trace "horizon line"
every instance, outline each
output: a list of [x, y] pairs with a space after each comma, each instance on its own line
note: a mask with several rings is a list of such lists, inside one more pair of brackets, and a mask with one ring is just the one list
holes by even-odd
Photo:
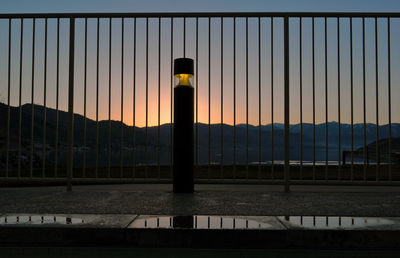
[[[238, 123], [234, 125], [237, 126], [246, 126], [248, 125], [256, 127], [260, 126], [279, 125], [284, 125], [284, 122], [275, 122], [273, 123], [258, 124], [244, 123]], [[98, 123], [105, 122], [112, 122], [123, 123], [126, 127], [146, 128], [146, 126], [129, 125], [123, 121], [119, 120], [109, 119], [111, 120], [105, 119], [97, 121]], [[18, 108], [24, 106], [32, 106], [32, 105], [44, 108], [44, 106], [39, 104], [26, 103], [19, 106], [15, 106], [9, 105], [0, 101], [0, 105], [1, 104], [8, 107]], [[234, 127], [233, 124], [225, 123], [209, 123], [211, 124], [200, 122], [194, 122], [194, 125], [198, 124], [205, 125], [225, 125]], [[290, 126], [305, 125], [313, 125], [313, 122], [299, 122], [295, 123], [289, 123]], [[315, 126], [318, 126], [333, 123], [339, 124], [338, 121], [333, 120], [325, 122], [315, 123]], [[85, 116], [79, 113], [73, 113], [73, 114], [92, 121], [96, 123], [96, 120], [87, 116]], [[169, 125], [173, 124], [173, 122], [168, 123], [160, 123], [159, 127], [160, 126]], [[381, 123], [383, 124], [378, 124], [379, 127], [384, 126], [388, 126], [390, 123]], [[353, 126], [360, 125], [364, 125], [364, 122], [358, 123], [353, 123]], [[390, 125], [399, 125], [400, 122], [391, 122]], [[367, 122], [365, 125], [377, 125], [376, 123]], [[58, 108], [59, 113], [60, 112], [68, 113], [69, 112]], [[341, 122], [340, 125], [347, 125], [351, 126], [351, 123], [345, 123]], [[148, 125], [147, 128], [152, 127], [157, 127], [158, 124], [154, 125]], [[45, 107], [46, 109], [50, 109], [56, 111], [56, 109], [51, 107]]]

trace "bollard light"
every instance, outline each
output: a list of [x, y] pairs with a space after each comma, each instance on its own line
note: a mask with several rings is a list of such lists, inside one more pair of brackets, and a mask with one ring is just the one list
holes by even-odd
[[174, 76], [175, 86], [188, 86], [192, 87], [193, 77], [194, 73], [193, 68], [193, 59], [187, 58], [179, 58], [174, 60]]
[[191, 193], [194, 191], [193, 170], [194, 156], [193, 141], [194, 109], [194, 90], [192, 83], [194, 73], [193, 64], [193, 59], [185, 58], [179, 58], [174, 60], [174, 80], [175, 84], [174, 93], [174, 127], [173, 150], [173, 189], [174, 193]]
[[175, 85], [185, 86], [189, 86], [192, 87], [192, 83], [193, 75], [191, 74], [176, 74], [178, 75], [174, 75], [175, 79]]

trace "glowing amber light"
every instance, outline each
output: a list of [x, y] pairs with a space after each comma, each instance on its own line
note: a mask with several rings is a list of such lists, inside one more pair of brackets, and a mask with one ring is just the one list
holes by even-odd
[[175, 79], [175, 85], [184, 86], [192, 86], [192, 81], [193, 75], [191, 74], [176, 74], [174, 75]]

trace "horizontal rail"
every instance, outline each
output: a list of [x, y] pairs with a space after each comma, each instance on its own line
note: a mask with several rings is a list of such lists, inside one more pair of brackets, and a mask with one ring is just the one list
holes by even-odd
[[123, 17], [142, 18], [173, 18], [196, 17], [202, 17], [206, 18], [211, 17], [317, 17], [339, 17], [343, 18], [350, 17], [373, 17], [371, 18], [380, 17], [400, 17], [400, 12], [211, 12], [175, 13], [161, 12], [159, 13], [14, 13], [0, 14], [0, 18], [119, 18]]
[[[356, 181], [328, 180], [330, 181], [322, 180], [291, 180], [290, 185], [307, 185], [314, 186], [318, 185], [331, 186], [400, 186], [400, 181]], [[107, 178], [73, 178], [72, 183], [76, 185], [83, 184], [171, 184], [173, 179], [151, 179], [147, 178], [135, 179]], [[253, 185], [284, 185], [286, 180], [256, 179], [195, 179], [195, 184], [229, 184], [234, 185], [238, 184]], [[22, 178], [2, 178], [0, 182], [2, 186], [31, 185], [65, 185], [65, 178], [38, 178], [34, 179]]]

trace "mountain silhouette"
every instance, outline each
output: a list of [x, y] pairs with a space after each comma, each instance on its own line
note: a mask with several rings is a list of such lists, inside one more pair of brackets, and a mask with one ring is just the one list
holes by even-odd
[[[123, 163], [127, 165], [143, 163], [156, 164], [158, 157], [158, 144], [160, 145], [160, 164], [169, 164], [171, 159], [171, 124], [160, 125], [160, 138], [158, 143], [158, 126], [147, 127], [147, 154], [145, 153], [146, 139], [146, 129], [142, 128], [129, 126], [118, 121], [111, 121], [110, 137], [111, 141], [111, 166], [119, 166], [121, 147], [123, 151]], [[34, 133], [33, 138], [35, 155], [41, 157], [43, 148], [43, 136], [44, 114], [46, 110], [46, 164], [51, 165], [55, 155], [57, 119], [56, 110], [38, 105], [24, 104], [21, 108], [21, 137], [22, 155], [27, 156], [30, 151], [32, 110], [34, 107]], [[81, 166], [83, 161], [83, 152], [86, 152], [86, 166], [94, 166], [96, 158], [96, 121], [74, 113], [74, 166]], [[198, 129], [198, 163], [207, 165], [209, 150], [211, 163], [221, 163], [221, 124], [211, 124], [210, 129], [210, 150], [208, 145], [208, 124], [200, 123], [193, 128]], [[248, 141], [246, 145], [246, 124], [238, 124], [236, 128], [236, 162], [243, 165], [246, 161], [246, 146], [248, 146], [248, 163], [254, 163], [259, 161], [259, 126], [248, 125]], [[98, 143], [99, 165], [105, 167], [108, 163], [108, 150], [109, 120], [98, 121]], [[64, 111], [59, 111], [58, 130], [58, 158], [60, 166], [65, 164], [67, 141], [67, 129], [68, 113]], [[234, 152], [234, 127], [223, 123], [223, 164], [232, 164]], [[10, 153], [15, 156], [18, 149], [19, 129], [19, 107], [10, 106]], [[272, 125], [261, 125], [261, 162], [269, 162], [272, 157], [271, 139]], [[328, 158], [333, 161], [338, 159], [338, 122], [328, 122]], [[313, 124], [303, 123], [303, 160], [310, 162], [313, 158]], [[300, 160], [300, 124], [291, 124], [290, 129], [290, 160]], [[284, 160], [284, 137], [283, 124], [275, 123], [274, 128], [274, 160]], [[316, 161], [325, 161], [325, 123], [315, 125]], [[0, 146], [3, 151], [1, 155], [4, 156], [4, 150], [6, 145], [7, 129], [8, 106], [0, 102], [0, 114], [3, 119], [0, 125]], [[351, 150], [351, 124], [341, 124], [341, 150]], [[354, 151], [363, 147], [363, 124], [354, 124]], [[366, 137], [367, 145], [375, 144], [376, 136], [376, 125], [370, 123], [366, 125]], [[379, 139], [388, 138], [388, 125], [380, 125], [379, 130]], [[392, 138], [400, 138], [400, 124], [392, 124]], [[84, 148], [84, 128], [86, 120], [86, 148]], [[121, 125], [123, 129], [123, 138], [121, 146]], [[384, 152], [386, 147], [382, 147], [382, 156]]]

